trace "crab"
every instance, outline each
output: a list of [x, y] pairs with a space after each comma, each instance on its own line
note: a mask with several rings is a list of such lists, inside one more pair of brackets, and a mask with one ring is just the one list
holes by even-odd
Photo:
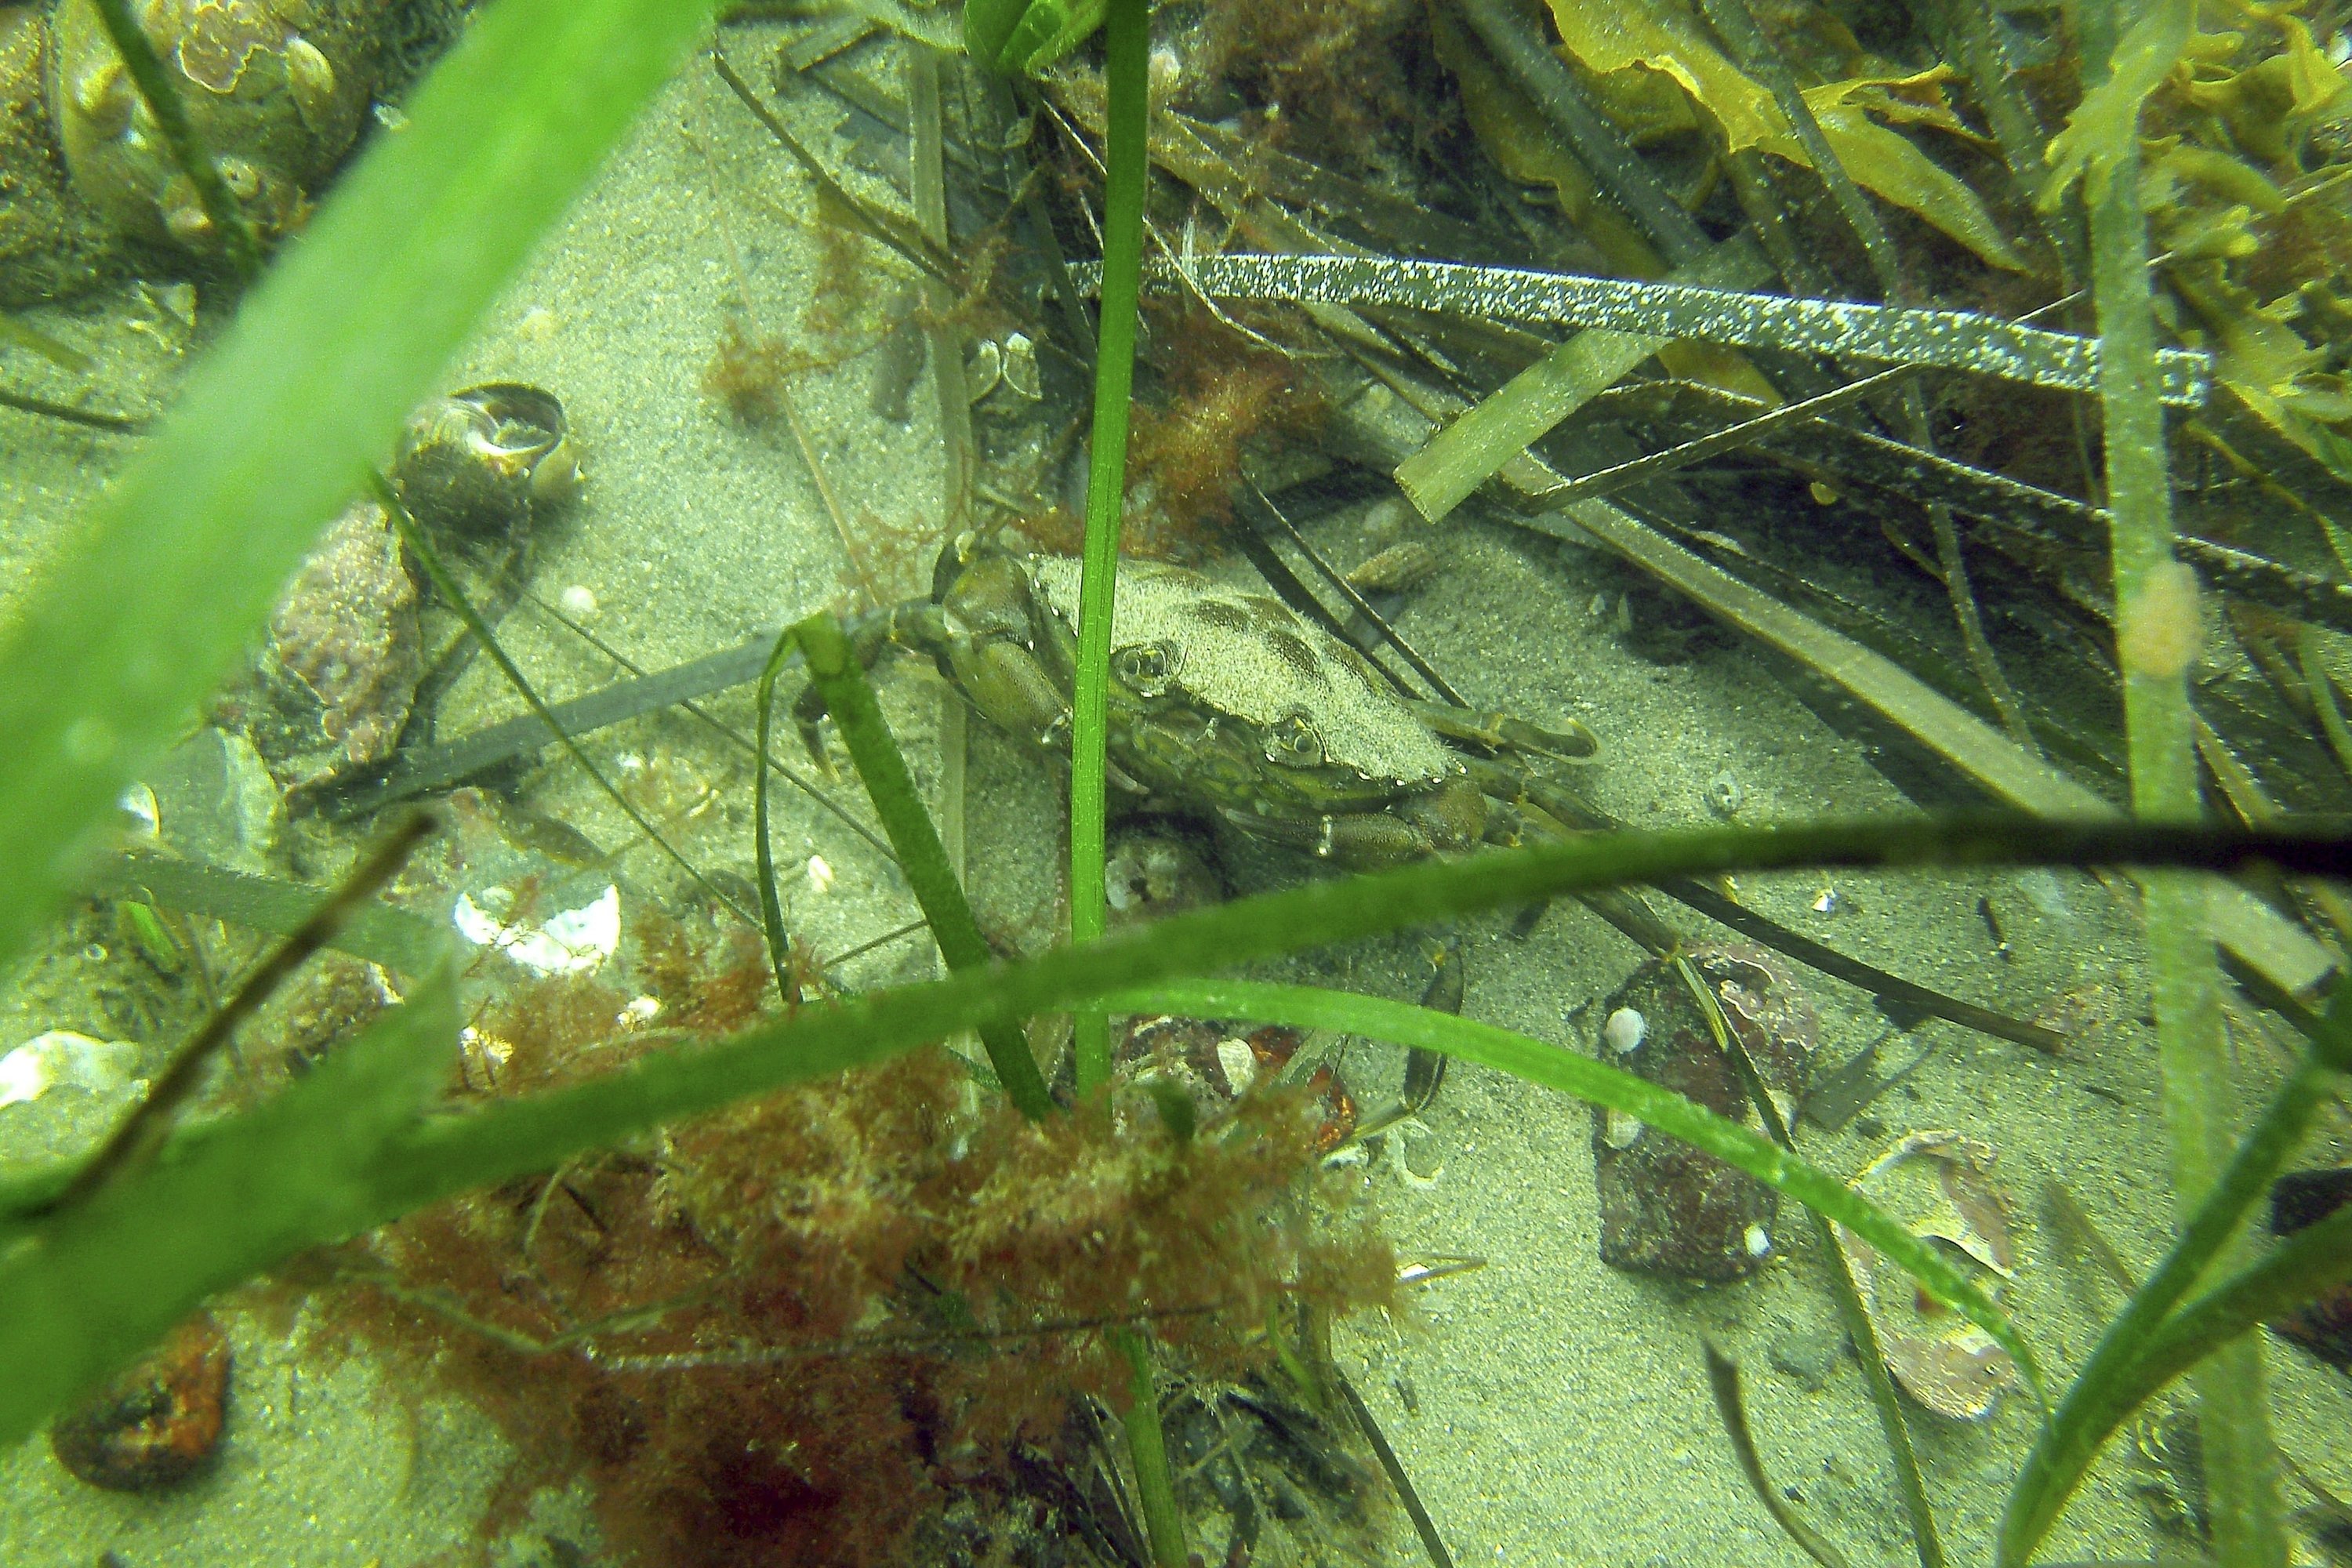
[[[1542, 811], [1527, 800], [1520, 763], [1591, 761], [1599, 742], [1580, 722], [1555, 733], [1506, 717], [1444, 707], [1402, 695], [1360, 652], [1274, 599], [1170, 563], [1122, 562], [1118, 579], [1108, 699], [1108, 780], [1134, 806], [1203, 812], [1250, 837], [1292, 847], [1352, 869], [1378, 868], [1491, 842], [1510, 843]], [[996, 540], [961, 536], [941, 552], [931, 595], [870, 613], [848, 628], [856, 655], [869, 664], [892, 647], [927, 654], [969, 703], [1006, 734], [1045, 754], [1068, 754], [1080, 564], [1075, 556], [1019, 553]], [[822, 698], [812, 687], [795, 709], [803, 737], [822, 760]]]

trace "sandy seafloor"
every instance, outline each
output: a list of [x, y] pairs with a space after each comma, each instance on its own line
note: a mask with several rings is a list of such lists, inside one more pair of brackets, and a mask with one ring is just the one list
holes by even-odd
[[[1858, 1563], [1907, 1557], [1884, 1447], [1801, 1225], [1784, 1213], [1771, 1261], [1753, 1283], [1705, 1290], [1617, 1274], [1599, 1263], [1589, 1116], [1580, 1106], [1495, 1073], [1457, 1066], [1408, 1154], [1414, 1182], [1382, 1165], [1370, 1177], [1403, 1254], [1477, 1256], [1486, 1267], [1423, 1290], [1410, 1321], [1351, 1323], [1338, 1347], [1460, 1562], [1636, 1567], [1801, 1563], [1744, 1487], [1709, 1399], [1698, 1348], [1704, 1334], [1741, 1363], [1767, 1467]], [[559, 392], [590, 458], [586, 495], [538, 539], [534, 586], [593, 592], [596, 632], [649, 668], [693, 658], [844, 597], [844, 553], [786, 428], [740, 429], [698, 386], [742, 268], [762, 329], [793, 334], [819, 275], [808, 186], [698, 65], [673, 84], [492, 313], [447, 380], [530, 379]], [[2166, 1144], [2133, 921], [2113, 895], [2084, 876], [1837, 879], [1835, 912], [1815, 913], [1824, 878], [1750, 879], [1742, 891], [1765, 912], [1910, 977], [2022, 1016], [2080, 992], [2098, 1021], [2059, 1059], [1935, 1023], [1918, 1034], [1940, 1048], [1908, 1085], [1874, 1106], [1881, 1135], [1805, 1133], [1804, 1152], [1832, 1171], [1854, 1172], [1902, 1131], [1953, 1127], [1997, 1146], [2025, 1258], [2008, 1302], [2054, 1374], [2080, 1364], [2113, 1292], [2058, 1250], [2037, 1218], [2042, 1180], [2060, 1176], [2130, 1262], [2145, 1268], [2167, 1227]], [[1680, 665], [1651, 664], [1628, 647], [1612, 608], [1626, 579], [1601, 557], [1481, 522], [1445, 527], [1442, 569], [1399, 623], [1476, 701], [1541, 722], [1580, 717], [1607, 747], [1586, 778], [1599, 804], [1637, 826], [1704, 822], [1706, 781], [1731, 770], [1754, 821], [1910, 809], [1860, 753], [1780, 688], [1779, 669], [1719, 640]], [[363, 1363], [329, 1370], [239, 1315], [233, 1422], [218, 1469], [184, 1490], [152, 1498], [105, 1495], [68, 1479], [38, 1441], [0, 1458], [0, 1564], [87, 1568], [107, 1551], [128, 1565], [423, 1563], [466, 1547], [503, 1452], [486, 1419], [453, 1401], [386, 1398]], [[1499, 916], [1469, 923], [1467, 1013], [1585, 1051], [1605, 998], [1639, 961], [1630, 942], [1571, 904], [1516, 942]], [[935, 532], [942, 502], [937, 426], [919, 388], [903, 425], [871, 412], [872, 355], [793, 384], [821, 461], [853, 524]], [[971, 856], [984, 911], [1035, 940], [1056, 919], [1059, 786], [977, 724], [971, 752]], [[127, 445], [6, 414], [0, 469], [0, 605], [14, 595]], [[2014, 1394], [1979, 1424], [1912, 1414], [1953, 1560], [1985, 1563], [2000, 1498], [2034, 1426], [2030, 1403]], [[784, 795], [777, 844], [787, 867], [820, 853], [837, 874], [828, 893], [795, 881], [791, 921], [818, 950], [838, 952], [907, 918], [908, 901], [881, 863], [832, 820]], [[749, 871], [748, 772], [685, 721], [664, 718], [597, 736], [599, 758], [646, 757], [718, 804], [676, 824], [689, 855]], [[2269, 1356], [2281, 1438], [2315, 1477], [2352, 1496], [2352, 1382], [2274, 1342]], [[2049, 1559], [2147, 1559], [2165, 1544], [2131, 1487], [2141, 1473], [2112, 1453], [2055, 1533]], [[36, 318], [106, 359], [105, 400], [135, 406], [169, 388], [174, 356], [114, 299]], [[615, 671], [526, 611], [507, 622], [508, 645], [551, 697], [592, 689]], [[929, 784], [937, 778], [939, 683], [904, 660], [885, 677], [886, 701]], [[626, 841], [626, 825], [568, 767], [549, 768], [534, 799], [607, 846]], [[0, 1153], [43, 1148], [97, 1113], [58, 1100], [0, 1109]], [[1881, 1033], [1864, 998], [1818, 980], [1824, 1066]], [[1298, 967], [1396, 995], [1414, 987], [1386, 944]], [[0, 1046], [64, 1024], [54, 984], [0, 992]], [[444, 735], [519, 709], [481, 668], [443, 702]], [[901, 942], [847, 971], [859, 986], [929, 973], [928, 953]], [[2274, 1080], [2284, 1043], [2256, 1029], [2236, 1037], [2249, 1088]], [[1379, 543], [1351, 513], [1318, 524], [1319, 542], [1345, 562]], [[620, 861], [633, 897], [662, 895], [674, 876], [643, 846]], [[543, 1528], [593, 1544], [578, 1498], [548, 1498]], [[2007, 921], [2015, 958], [1997, 959], [1975, 905], [1988, 892]], [[801, 123], [822, 138], [841, 111], [812, 95]], [[2340, 1112], [2307, 1163], [2346, 1157]], [[899, 296], [895, 275], [856, 303], [880, 316]], [[1395, 1066], [1367, 1048], [1355, 1068], [1373, 1086]], [[549, 1560], [520, 1538], [499, 1544], [503, 1561]], [[1400, 1519], [1394, 1562], [1419, 1560]], [[1253, 857], [1252, 878], [1301, 869]]]

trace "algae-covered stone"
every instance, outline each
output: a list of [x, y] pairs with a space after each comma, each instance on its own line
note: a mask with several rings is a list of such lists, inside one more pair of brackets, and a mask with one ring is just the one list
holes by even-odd
[[[1596, 1112], [1592, 1139], [1603, 1261], [1615, 1268], [1706, 1282], [1732, 1281], [1753, 1273], [1770, 1254], [1778, 1194], [1714, 1156], [1659, 1133], [1621, 1112]], [[1675, 966], [1654, 962], [1636, 972], [1603, 1008], [1602, 1059], [1733, 1120], [1759, 1126], [1736, 1065], [1717, 1044], [1700, 1003]], [[1750, 1057], [1785, 1122], [1792, 1121], [1806, 1088], [1817, 1028], [1814, 1013], [1776, 957], [1747, 943], [1694, 949], [1685, 955]]]

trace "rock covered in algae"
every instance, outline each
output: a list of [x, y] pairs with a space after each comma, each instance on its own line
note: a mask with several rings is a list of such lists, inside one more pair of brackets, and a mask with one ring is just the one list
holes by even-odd
[[[1948, 1130], [1909, 1133], [1887, 1149], [1852, 1184], [1859, 1193], [1920, 1237], [1937, 1246], [1990, 1296], [2012, 1276], [2016, 1262], [2004, 1195], [1993, 1177], [1996, 1152], [1989, 1145]], [[2017, 1380], [2014, 1361], [1982, 1329], [1924, 1294], [1910, 1278], [1843, 1226], [1833, 1227], [1891, 1373], [1901, 1388], [1932, 1412], [1969, 1420], [1989, 1415], [2000, 1393]]]
[[423, 668], [416, 585], [383, 507], [364, 500], [344, 510], [299, 569], [277, 606], [247, 719], [254, 742], [280, 787], [290, 790], [315, 786], [388, 759], [407, 719]]
[[52, 1425], [49, 1435], [52, 1450], [64, 1468], [91, 1486], [116, 1491], [147, 1491], [174, 1486], [204, 1471], [214, 1459], [225, 1424], [231, 1367], [231, 1349], [216, 1321], [202, 1313], [179, 1324], [157, 1350], [107, 1384]]
[[[1618, 1268], [1706, 1282], [1731, 1281], [1752, 1274], [1770, 1253], [1778, 1194], [1710, 1154], [1656, 1132], [1623, 1112], [1595, 1110], [1592, 1138], [1603, 1261]], [[1603, 1007], [1600, 1054], [1604, 1061], [1731, 1119], [1759, 1125], [1736, 1065], [1717, 1043], [1703, 1007], [1676, 966], [1654, 962], [1638, 970]], [[1780, 960], [1760, 948], [1743, 943], [1696, 948], [1685, 954], [1758, 1069], [1785, 1122], [1791, 1121], [1805, 1090], [1817, 1034], [1816, 1016]]]
[[95, 285], [108, 272], [114, 238], [101, 214], [74, 194], [56, 148], [47, 101], [50, 46], [46, 16], [38, 5], [0, 6], [0, 307], [12, 307], [79, 293]]
[[[380, 5], [369, 0], [137, 0], [134, 11], [200, 141], [215, 159], [227, 185], [264, 239], [294, 231], [307, 219], [312, 195], [352, 143], [376, 81]], [[72, 190], [128, 239], [216, 254], [224, 243], [117, 55], [90, 0], [65, 0], [53, 16], [51, 106]]]

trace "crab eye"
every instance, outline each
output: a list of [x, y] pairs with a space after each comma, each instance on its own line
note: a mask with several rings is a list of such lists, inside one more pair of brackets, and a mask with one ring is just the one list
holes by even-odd
[[1122, 684], [1140, 696], [1149, 699], [1162, 696], [1171, 689], [1181, 664], [1181, 654], [1173, 644], [1165, 640], [1131, 645], [1114, 650], [1110, 670]]
[[1325, 761], [1325, 750], [1318, 731], [1304, 713], [1292, 712], [1275, 721], [1265, 731], [1265, 754], [1269, 762], [1287, 766], [1303, 767], [1320, 766]]

